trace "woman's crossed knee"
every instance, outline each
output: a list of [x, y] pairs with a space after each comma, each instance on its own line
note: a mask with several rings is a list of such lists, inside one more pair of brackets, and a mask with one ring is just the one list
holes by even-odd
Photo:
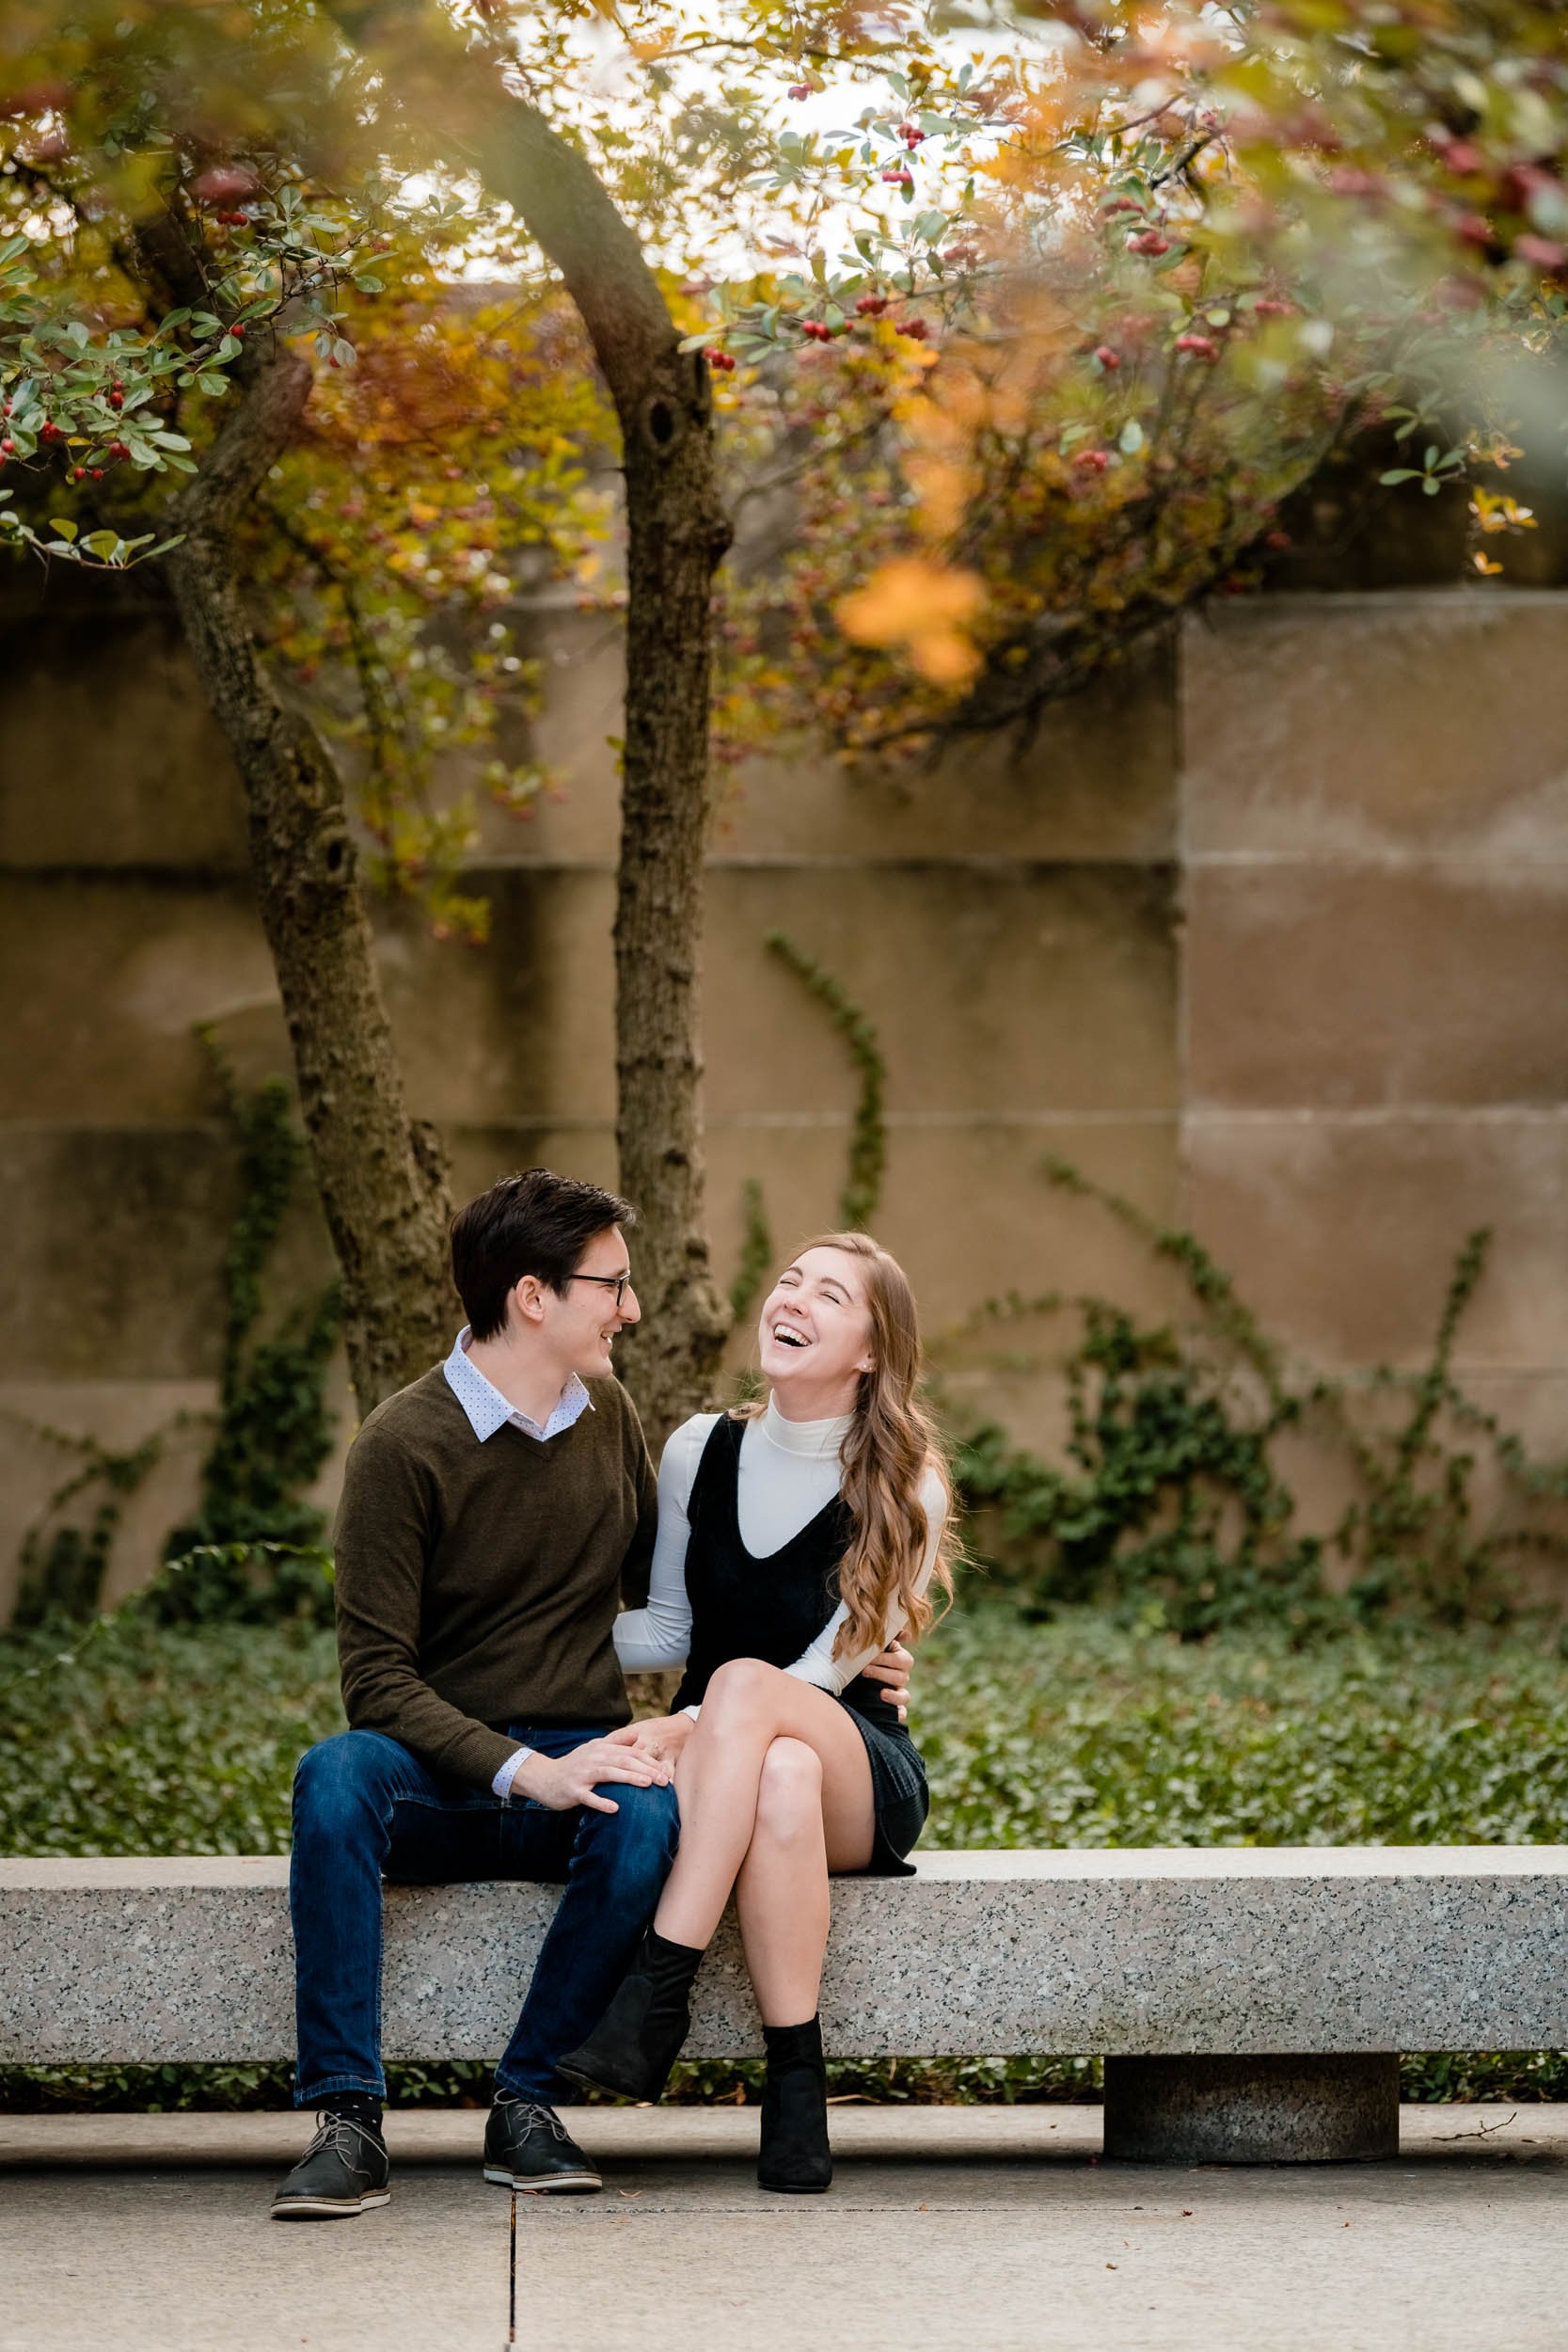
[[806, 1742], [789, 1736], [772, 1740], [766, 1753], [758, 1783], [755, 1835], [773, 1844], [791, 1844], [804, 1837], [820, 1840], [822, 1834], [823, 1767], [816, 1750]]

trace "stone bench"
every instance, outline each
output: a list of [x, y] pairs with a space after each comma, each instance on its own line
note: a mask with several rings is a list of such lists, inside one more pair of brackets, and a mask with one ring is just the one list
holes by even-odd
[[[1126, 2159], [1271, 2161], [1392, 2155], [1398, 2150], [1398, 2053], [1568, 2047], [1568, 1847], [939, 1851], [922, 1856], [913, 1880], [837, 1882], [821, 2011], [829, 2051], [846, 2057], [1104, 2055], [1106, 2154]], [[284, 1859], [239, 1858], [0, 1859], [0, 2061], [17, 2063], [273, 2062], [293, 2057], [292, 1977]], [[492, 2059], [503, 2045], [556, 1895], [543, 1886], [491, 1883], [388, 1890], [383, 2011], [387, 2057], [428, 2061]], [[761, 2037], [732, 1925], [727, 1923], [701, 1976], [689, 2056], [721, 2059], [758, 2056]]]

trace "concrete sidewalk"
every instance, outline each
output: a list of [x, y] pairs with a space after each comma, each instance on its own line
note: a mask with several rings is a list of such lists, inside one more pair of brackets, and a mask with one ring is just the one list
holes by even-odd
[[[578, 2118], [581, 2139], [607, 2166], [603, 2197], [519, 2202], [519, 2342], [534, 2352], [786, 2352], [885, 2344], [899, 2352], [1015, 2352], [1049, 2345], [1111, 2352], [1560, 2352], [1568, 2339], [1562, 2295], [1568, 2107], [1407, 2107], [1400, 2160], [1389, 2166], [1180, 2170], [1101, 2165], [1098, 2108], [876, 2108], [834, 2109], [838, 2183], [820, 2200], [766, 2197], [751, 2180], [755, 2110], [595, 2110]], [[303, 2143], [298, 2117], [0, 2118], [0, 2352], [499, 2352], [506, 2336], [507, 2196], [479, 2179], [480, 2115], [393, 2115], [394, 2201], [350, 2223], [278, 2226], [266, 2220], [267, 2189]]]

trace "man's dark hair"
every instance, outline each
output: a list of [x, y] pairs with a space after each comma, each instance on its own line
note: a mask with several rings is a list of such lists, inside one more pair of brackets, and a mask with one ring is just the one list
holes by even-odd
[[601, 1187], [536, 1168], [501, 1179], [454, 1215], [451, 1228], [452, 1275], [474, 1339], [483, 1341], [499, 1334], [504, 1327], [506, 1295], [524, 1276], [531, 1275], [562, 1295], [593, 1238], [613, 1227], [631, 1228], [638, 1216], [630, 1203]]

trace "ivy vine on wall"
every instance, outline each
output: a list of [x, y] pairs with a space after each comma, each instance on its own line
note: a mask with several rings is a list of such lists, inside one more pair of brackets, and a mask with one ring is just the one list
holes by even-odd
[[[1382, 1366], [1357, 1380], [1330, 1379], [1293, 1359], [1240, 1295], [1234, 1279], [1190, 1230], [1162, 1225], [1054, 1156], [1039, 1168], [1048, 1184], [1114, 1216], [1180, 1279], [1188, 1309], [1177, 1321], [1150, 1325], [1108, 1297], [1015, 1295], [984, 1302], [933, 1344], [932, 1395], [949, 1434], [960, 1500], [977, 1516], [982, 1550], [1037, 1614], [1073, 1600], [1100, 1600], [1134, 1621], [1197, 1636], [1264, 1614], [1305, 1632], [1345, 1617], [1413, 1611], [1450, 1623], [1505, 1619], [1519, 1606], [1519, 1566], [1532, 1557], [1568, 1557], [1568, 1541], [1544, 1506], [1568, 1501], [1568, 1465], [1533, 1462], [1520, 1438], [1466, 1396], [1453, 1370], [1457, 1335], [1488, 1264], [1492, 1235], [1478, 1229], [1461, 1246], [1442, 1294], [1428, 1360], [1416, 1371]], [[963, 1404], [947, 1375], [959, 1346], [982, 1335], [1024, 1334], [1060, 1314], [1075, 1319], [1066, 1346], [1008, 1350], [1008, 1368], [1037, 1370], [1049, 1359], [1064, 1373], [1069, 1428], [1061, 1459]], [[884, 1061], [874, 1026], [833, 975], [782, 932], [765, 943], [794, 972], [843, 1037], [862, 1080], [839, 1212], [845, 1226], [864, 1228], [876, 1211], [885, 1169]], [[1307, 1533], [1278, 1447], [1288, 1434], [1312, 1434], [1351, 1470], [1352, 1498], [1326, 1532]], [[737, 1321], [748, 1312], [771, 1263], [772, 1248], [760, 1184], [746, 1185], [746, 1234], [731, 1300]]]
[[[202, 1464], [197, 1513], [166, 1539], [165, 1566], [148, 1598], [156, 1614], [170, 1618], [320, 1613], [330, 1606], [330, 1571], [321, 1546], [324, 1516], [304, 1498], [330, 1453], [333, 1427], [325, 1387], [340, 1320], [337, 1284], [289, 1307], [267, 1327], [267, 1277], [306, 1161], [285, 1082], [276, 1077], [249, 1093], [241, 1089], [210, 1027], [196, 1031], [239, 1150], [240, 1200], [223, 1263], [224, 1330], [214, 1436]], [[21, 1544], [19, 1597], [13, 1622], [21, 1629], [53, 1617], [83, 1621], [99, 1610], [110, 1553], [128, 1502], [164, 1457], [171, 1436], [199, 1418], [182, 1411], [135, 1447], [116, 1452], [95, 1439], [27, 1422], [29, 1434], [75, 1456], [75, 1466], [49, 1498]]]
[[[333, 1423], [325, 1400], [326, 1378], [341, 1313], [339, 1283], [286, 1309], [270, 1333], [264, 1329], [264, 1280], [304, 1168], [305, 1152], [284, 1080], [275, 1077], [249, 1093], [243, 1091], [211, 1028], [197, 1031], [240, 1150], [241, 1200], [224, 1260], [225, 1321], [216, 1434], [202, 1467], [198, 1510], [166, 1541], [166, 1558], [186, 1561], [188, 1572], [163, 1586], [163, 1614], [183, 1618], [320, 1604], [323, 1581], [320, 1549], [325, 1515], [304, 1498], [330, 1454]], [[304, 1582], [284, 1571], [291, 1549], [308, 1564]]]

